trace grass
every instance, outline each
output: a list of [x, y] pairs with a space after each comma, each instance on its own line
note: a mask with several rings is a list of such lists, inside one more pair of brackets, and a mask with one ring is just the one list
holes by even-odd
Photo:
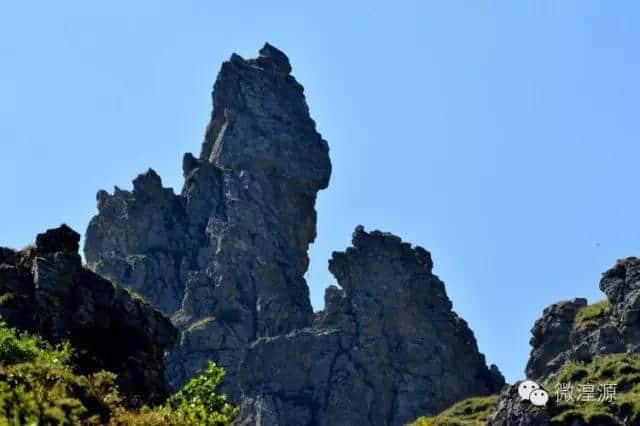
[[205, 317], [197, 321], [190, 325], [188, 329], [191, 330], [211, 322], [215, 321], [216, 318], [212, 316], [207, 316], [209, 317]]
[[[132, 298], [146, 305], [150, 305], [150, 302], [141, 295], [133, 290], [129, 288], [123, 287]], [[114, 283], [111, 284], [115, 287]]]
[[493, 396], [469, 398], [455, 404], [451, 407], [434, 417], [421, 417], [409, 425], [411, 426], [484, 426], [489, 417], [496, 410], [499, 400], [499, 395], [491, 395]]
[[0, 306], [3, 306], [9, 303], [15, 298], [15, 294], [12, 292], [7, 292], [0, 294]]
[[[568, 362], [549, 383], [544, 384], [550, 395], [548, 407], [552, 426], [566, 426], [574, 423], [595, 426], [640, 425], [640, 355], [622, 353], [605, 356], [596, 357], [589, 363]], [[461, 401], [434, 417], [421, 417], [409, 426], [478, 426], [485, 425], [488, 418], [494, 413], [500, 398], [495, 396], [472, 398]], [[573, 387], [573, 401], [557, 401], [556, 391], [560, 383], [565, 384], [570, 383]], [[616, 384], [615, 400], [608, 402], [597, 400], [603, 392], [597, 387], [602, 384]], [[579, 401], [579, 384], [593, 384], [596, 390], [593, 401]], [[604, 307], [600, 304], [600, 313]]]
[[579, 311], [576, 316], [575, 321], [575, 326], [578, 327], [597, 326], [599, 321], [603, 316], [607, 314], [610, 307], [611, 306], [609, 300], [602, 300], [602, 301], [586, 306]]
[[[574, 400], [569, 402], [563, 401], [553, 405], [552, 412], [552, 425], [565, 425], [576, 419], [580, 419], [586, 424], [611, 425], [640, 424], [640, 355], [622, 353], [594, 358], [592, 362], [587, 364], [571, 362], [567, 363], [553, 380], [545, 386], [549, 391], [555, 395], [555, 391], [560, 383], [571, 383], [575, 390]], [[591, 384], [595, 385], [604, 384], [616, 384], [616, 393], [615, 400], [611, 402], [587, 401], [578, 401], [577, 385], [582, 384]], [[601, 391], [597, 389], [595, 399], [601, 395]]]

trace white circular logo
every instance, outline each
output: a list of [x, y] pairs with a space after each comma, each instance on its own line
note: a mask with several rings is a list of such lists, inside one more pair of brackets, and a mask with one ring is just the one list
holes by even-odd
[[534, 382], [529, 380], [524, 380], [526, 381], [521, 382], [518, 388], [518, 392], [520, 397], [524, 400], [529, 400], [530, 398], [529, 397], [531, 393], [535, 390], [541, 388], [538, 384]]
[[545, 406], [547, 403], [549, 399], [549, 395], [548, 394], [545, 390], [541, 389], [535, 389], [529, 396], [529, 398], [532, 404], [536, 406]]

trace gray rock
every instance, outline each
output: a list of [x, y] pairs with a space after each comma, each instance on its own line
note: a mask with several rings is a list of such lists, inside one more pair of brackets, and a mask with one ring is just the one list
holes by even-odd
[[574, 320], [579, 310], [587, 306], [587, 300], [583, 298], [577, 298], [571, 301], [563, 301], [554, 304], [545, 309], [541, 318], [536, 321], [532, 330], [532, 336], [530, 343], [533, 348], [526, 369], [527, 378], [538, 380], [561, 367], [566, 360], [566, 353], [572, 345], [570, 336], [574, 326]]
[[316, 234], [315, 194], [328, 185], [331, 169], [328, 145], [317, 132], [306, 103], [302, 86], [293, 78], [287, 56], [267, 43], [257, 59], [244, 59], [234, 54], [221, 68], [212, 92], [213, 110], [199, 158], [187, 153], [183, 159], [184, 187], [179, 195], [164, 187], [153, 170], [135, 179], [133, 191], [98, 192], [98, 213], [87, 229], [85, 252], [89, 267], [140, 293], [172, 317], [172, 321], [181, 331], [179, 343], [166, 357], [167, 378], [174, 389], [202, 369], [212, 359], [226, 368], [225, 390], [241, 407], [240, 424], [285, 425], [318, 424], [400, 424], [422, 415], [435, 412], [462, 397], [496, 392], [505, 381], [496, 367], [488, 368], [466, 323], [453, 312], [442, 282], [431, 273], [432, 263], [429, 253], [392, 235], [356, 229], [353, 240], [354, 247], [334, 255], [329, 265], [340, 286], [327, 289], [325, 311], [313, 314], [304, 275], [308, 266], [308, 249]]
[[432, 272], [431, 254], [420, 247], [413, 247], [393, 235], [376, 231], [369, 233], [359, 226], [353, 234], [353, 247], [333, 254], [329, 267], [342, 288], [330, 287], [326, 294], [326, 310], [317, 314], [313, 327], [274, 338], [259, 339], [252, 344], [242, 365], [238, 379], [242, 394], [250, 396], [242, 400], [241, 413], [242, 424], [385, 425], [401, 425], [427, 413], [435, 413], [468, 396], [495, 393], [504, 385], [504, 379], [495, 366], [488, 370], [483, 355], [479, 353], [473, 334], [465, 322], [453, 312], [443, 284]]
[[[507, 387], [501, 392], [500, 402], [496, 411], [487, 422], [487, 426], [551, 426], [551, 419], [548, 407], [537, 407], [533, 405], [527, 400], [522, 400], [518, 394], [518, 387], [520, 382]], [[550, 399], [547, 405], [550, 406], [554, 404], [554, 400]], [[580, 426], [576, 423], [574, 426]]]
[[559, 302], [545, 309], [541, 318], [537, 320], [532, 330], [533, 336], [531, 340], [532, 349], [526, 370], [527, 378], [543, 381], [551, 377], [569, 360], [589, 362], [594, 356], [625, 352], [640, 353], [640, 279], [640, 259], [634, 258], [621, 259], [613, 268], [603, 274], [599, 287], [607, 296], [610, 306], [599, 316], [582, 325], [576, 324], [574, 320], [578, 312], [587, 305], [586, 299], [578, 299], [568, 302]]
[[[638, 315], [640, 292], [640, 259], [631, 257], [617, 261], [615, 266], [603, 274], [599, 287], [607, 296], [609, 304], [600, 314], [582, 323], [575, 321], [579, 311], [587, 306], [587, 300], [582, 298], [556, 303], [545, 309], [541, 318], [537, 320], [533, 328], [531, 341], [532, 349], [526, 369], [526, 377], [543, 384], [548, 381], [569, 361], [590, 362], [595, 356], [619, 353], [640, 353], [640, 319]], [[517, 396], [517, 387], [514, 386], [502, 393], [499, 407], [489, 423], [490, 426], [527, 425], [549, 425], [549, 420], [545, 413], [554, 413], [553, 397], [545, 410], [535, 409]], [[577, 418], [570, 420], [570, 426], [583, 426], [585, 422]], [[612, 421], [598, 420], [598, 424], [607, 425]]]

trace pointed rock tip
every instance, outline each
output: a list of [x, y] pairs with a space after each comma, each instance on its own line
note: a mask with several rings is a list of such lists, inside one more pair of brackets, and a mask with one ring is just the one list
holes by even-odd
[[289, 74], [292, 70], [289, 59], [285, 53], [268, 42], [267, 41], [259, 52], [258, 63], [262, 66], [269, 65], [275, 71], [286, 74]]
[[158, 189], [162, 189], [162, 183], [161, 178], [151, 167], [146, 172], [139, 175], [133, 180], [133, 185], [134, 191], [150, 192]]
[[37, 235], [36, 240], [36, 249], [37, 253], [42, 254], [61, 252], [68, 252], [77, 253], [79, 249], [80, 234], [76, 232], [66, 224], [63, 224], [57, 228], [49, 229], [45, 232]]

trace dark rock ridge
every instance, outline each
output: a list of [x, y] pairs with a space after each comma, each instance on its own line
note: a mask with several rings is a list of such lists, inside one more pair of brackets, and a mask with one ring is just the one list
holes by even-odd
[[235, 54], [223, 64], [213, 90], [213, 111], [199, 158], [187, 153], [183, 161], [185, 184], [179, 196], [162, 186], [159, 176], [151, 170], [135, 179], [133, 191], [98, 192], [98, 215], [92, 219], [86, 234], [85, 256], [91, 268], [140, 293], [172, 317], [172, 321], [181, 331], [180, 343], [167, 357], [167, 376], [173, 388], [200, 371], [211, 358], [224, 366], [227, 372], [226, 388], [233, 400], [242, 404], [241, 423], [269, 425], [332, 424], [398, 424], [441, 408], [463, 396], [485, 394], [499, 388], [504, 381], [495, 367], [489, 370], [466, 323], [453, 313], [442, 283], [431, 272], [431, 257], [425, 249], [413, 248], [392, 235], [356, 229], [353, 248], [334, 255], [330, 267], [342, 288], [331, 287], [327, 290], [325, 311], [313, 315], [304, 275], [309, 264], [307, 251], [316, 234], [315, 194], [328, 186], [331, 169], [327, 144], [317, 132], [306, 103], [302, 86], [293, 78], [288, 57], [267, 43], [257, 59], [244, 59]]
[[92, 373], [105, 369], [118, 374], [118, 382], [123, 393], [131, 404], [160, 401], [167, 393], [164, 377], [163, 353], [177, 341], [178, 333], [168, 319], [150, 305], [87, 269], [83, 268], [78, 251], [80, 235], [64, 225], [38, 235], [35, 245], [22, 251], [0, 248], [0, 315], [8, 325], [36, 333], [53, 342], [70, 341], [77, 350], [77, 364], [81, 373]]

